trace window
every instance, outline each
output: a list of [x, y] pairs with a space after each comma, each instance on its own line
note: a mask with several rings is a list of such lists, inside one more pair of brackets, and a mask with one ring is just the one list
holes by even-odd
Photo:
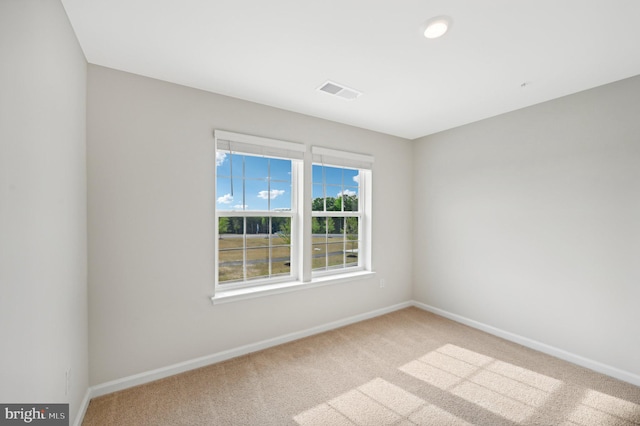
[[312, 268], [315, 273], [359, 266], [358, 255], [360, 242], [359, 237], [359, 228], [362, 223], [359, 204], [359, 170], [314, 164], [312, 170], [313, 194], [312, 209]]
[[360, 270], [371, 270], [370, 259], [371, 224], [371, 179], [372, 157], [365, 155], [345, 152], [314, 146], [312, 150], [312, 236], [311, 240], [313, 276], [343, 273]]
[[314, 278], [370, 270], [370, 195], [371, 157], [315, 147], [308, 153], [305, 145], [216, 130], [216, 172], [215, 176], [216, 204], [216, 293], [246, 289], [253, 291], [279, 283], [302, 284], [312, 282]]

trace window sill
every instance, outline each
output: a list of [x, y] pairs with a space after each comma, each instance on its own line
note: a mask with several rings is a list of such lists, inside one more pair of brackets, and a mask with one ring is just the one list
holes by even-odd
[[311, 282], [292, 281], [281, 283], [265, 285], [247, 288], [219, 291], [210, 299], [214, 305], [273, 295], [315, 288], [330, 285], [337, 284], [375, 277], [375, 272], [367, 271], [359, 271], [350, 273], [322, 276], [313, 278]]

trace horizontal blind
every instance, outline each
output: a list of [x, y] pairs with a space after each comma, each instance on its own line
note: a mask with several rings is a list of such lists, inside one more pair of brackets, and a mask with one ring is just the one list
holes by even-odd
[[313, 162], [323, 164], [359, 169], [372, 169], [374, 161], [374, 157], [370, 155], [343, 151], [326, 148], [322, 147], [314, 146], [311, 149]]
[[216, 130], [214, 133], [216, 144], [216, 149], [229, 152], [262, 156], [302, 160], [306, 149], [305, 144], [277, 140], [248, 135], [240, 134], [231, 132]]

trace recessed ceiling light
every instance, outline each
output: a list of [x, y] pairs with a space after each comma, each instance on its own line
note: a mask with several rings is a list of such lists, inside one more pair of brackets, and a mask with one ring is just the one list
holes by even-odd
[[430, 19], [420, 28], [426, 38], [431, 39], [439, 38], [445, 34], [450, 28], [452, 24], [452, 19], [447, 16], [439, 16]]

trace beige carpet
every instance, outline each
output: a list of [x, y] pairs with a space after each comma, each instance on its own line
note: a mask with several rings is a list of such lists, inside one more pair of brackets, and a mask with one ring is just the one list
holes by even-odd
[[394, 313], [130, 389], [93, 399], [85, 416], [83, 425], [345, 425], [585, 425], [609, 426], [618, 425], [640, 425], [640, 388], [545, 355], [415, 308], [408, 308]]

